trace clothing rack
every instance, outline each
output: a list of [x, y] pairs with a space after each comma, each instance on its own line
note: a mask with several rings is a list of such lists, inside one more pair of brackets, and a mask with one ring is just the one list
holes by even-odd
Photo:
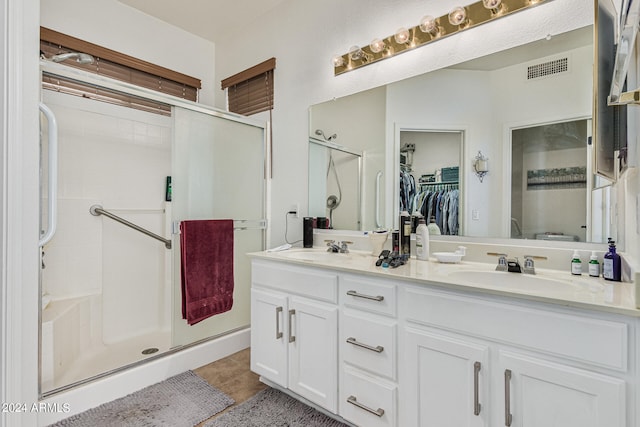
[[456, 182], [435, 182], [431, 183], [419, 183], [420, 190], [431, 190], [435, 191], [440, 190], [451, 190], [458, 189], [460, 183]]

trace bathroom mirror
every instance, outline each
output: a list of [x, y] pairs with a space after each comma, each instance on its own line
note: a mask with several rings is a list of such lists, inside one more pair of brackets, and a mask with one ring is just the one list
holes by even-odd
[[[362, 223], [347, 224], [340, 228], [369, 230], [377, 228], [375, 212], [385, 207], [382, 221], [385, 228], [398, 227], [401, 130], [408, 128], [414, 131], [444, 132], [454, 130], [462, 132], [462, 159], [451, 159], [452, 165], [460, 163], [460, 176], [465, 185], [460, 190], [460, 235], [472, 237], [535, 238], [546, 235], [551, 239], [601, 242], [614, 232], [608, 229], [607, 199], [592, 197], [591, 192], [602, 186], [603, 181], [588, 173], [581, 184], [585, 202], [580, 208], [584, 218], [575, 229], [559, 230], [556, 224], [537, 224], [536, 229], [515, 231], [511, 213], [512, 134], [515, 130], [545, 126], [554, 130], [565, 129], [561, 124], [575, 121], [590, 122], [593, 112], [593, 26], [589, 26], [488, 56], [312, 106], [310, 110], [310, 130], [321, 129], [337, 136], [336, 141], [363, 151]], [[581, 132], [584, 157], [577, 165], [567, 164], [561, 168], [580, 167], [590, 171], [593, 154], [585, 134]], [[480, 151], [487, 156], [488, 172], [482, 183], [473, 171], [472, 160]], [[376, 181], [380, 171], [394, 183], [386, 189], [394, 189], [392, 193], [380, 191]], [[531, 170], [559, 169], [543, 162]], [[323, 197], [309, 190], [310, 205]], [[559, 213], [541, 210], [538, 217], [550, 217]], [[547, 152], [546, 158], [562, 156], [562, 152]], [[552, 136], [573, 139], [574, 134]], [[599, 230], [593, 233], [585, 227]], [[425, 97], [435, 102], [424, 102]]]

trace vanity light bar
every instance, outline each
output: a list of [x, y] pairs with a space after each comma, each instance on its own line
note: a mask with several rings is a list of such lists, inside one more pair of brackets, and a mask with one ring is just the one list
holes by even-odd
[[485, 23], [552, 0], [481, 0], [464, 7], [456, 7], [448, 14], [435, 18], [424, 16], [421, 24], [408, 29], [400, 28], [395, 34], [382, 39], [375, 39], [366, 47], [353, 46], [348, 53], [341, 55], [336, 55], [332, 60], [334, 67], [334, 75], [336, 76], [419, 47], [440, 39]]

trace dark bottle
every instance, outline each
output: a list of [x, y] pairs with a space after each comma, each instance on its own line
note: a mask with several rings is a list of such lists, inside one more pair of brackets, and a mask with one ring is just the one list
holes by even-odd
[[609, 251], [604, 255], [603, 266], [603, 276], [605, 280], [617, 281], [621, 281], [621, 259], [620, 255], [616, 253], [615, 241], [609, 239]]
[[405, 211], [403, 211], [400, 216], [400, 250], [399, 255], [406, 255], [410, 256], [411, 228], [412, 223], [410, 215]]

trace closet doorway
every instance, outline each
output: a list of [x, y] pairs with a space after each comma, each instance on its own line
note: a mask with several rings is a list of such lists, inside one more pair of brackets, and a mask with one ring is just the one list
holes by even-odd
[[398, 146], [399, 154], [399, 212], [406, 211], [413, 215], [419, 212], [429, 221], [435, 221], [443, 235], [461, 235], [462, 200], [462, 176], [460, 172], [463, 153], [464, 131], [458, 130], [400, 129]]

